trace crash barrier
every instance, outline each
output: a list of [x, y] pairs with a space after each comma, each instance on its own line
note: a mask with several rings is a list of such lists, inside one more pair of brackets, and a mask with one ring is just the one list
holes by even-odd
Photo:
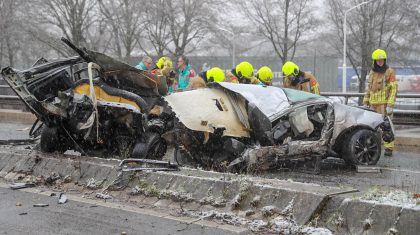
[[[394, 113], [393, 120], [394, 124], [403, 125], [413, 125], [420, 126], [420, 110], [412, 110], [414, 109], [406, 110], [400, 109], [396, 108], [398, 109], [394, 109]], [[14, 109], [19, 110], [28, 111], [26, 107], [19, 97], [14, 95], [0, 95], [0, 109]], [[344, 103], [348, 105], [349, 98], [358, 97], [362, 97], [366, 94], [362, 93], [352, 93], [330, 92], [322, 92], [321, 95], [329, 97], [344, 97]], [[396, 99], [420, 99], [420, 94], [398, 94]], [[420, 107], [420, 100], [417, 105]]]
[[[397, 107], [393, 111], [393, 120], [394, 124], [403, 125], [416, 125], [416, 126], [420, 125], [420, 110], [409, 109], [399, 109], [397, 104], [396, 103]], [[365, 95], [365, 93], [353, 93], [331, 92], [321, 92], [322, 97], [323, 96], [332, 97], [343, 97], [344, 99], [344, 104], [348, 104], [350, 98], [354, 98], [354, 97], [358, 98], [366, 96]], [[419, 100], [416, 104], [420, 109], [420, 94], [398, 94], [396, 99], [419, 99]]]

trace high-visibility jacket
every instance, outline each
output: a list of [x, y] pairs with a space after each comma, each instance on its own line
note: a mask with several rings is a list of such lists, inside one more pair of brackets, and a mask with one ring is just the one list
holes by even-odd
[[289, 88], [304, 91], [309, 92], [315, 94], [320, 95], [320, 88], [319, 84], [316, 79], [312, 74], [308, 72], [304, 72], [303, 75], [303, 82], [296, 85], [297, 86], [292, 86], [291, 81], [288, 80], [290, 79], [284, 78], [283, 85], [285, 88]]
[[386, 73], [381, 73], [375, 72], [371, 70], [368, 76], [368, 83], [367, 92], [363, 99], [364, 104], [369, 105], [385, 105], [393, 107], [395, 103], [397, 91], [397, 83], [395, 73], [393, 69], [389, 68], [384, 72]]

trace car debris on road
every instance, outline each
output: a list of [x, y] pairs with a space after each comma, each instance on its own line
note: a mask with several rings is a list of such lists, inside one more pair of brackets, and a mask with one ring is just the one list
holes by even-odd
[[33, 183], [13, 183], [9, 185], [10, 188], [14, 190], [27, 188], [31, 187], [35, 187], [36, 185]]
[[60, 193], [58, 199], [58, 204], [63, 204], [67, 202], [68, 201], [67, 197], [64, 193]]

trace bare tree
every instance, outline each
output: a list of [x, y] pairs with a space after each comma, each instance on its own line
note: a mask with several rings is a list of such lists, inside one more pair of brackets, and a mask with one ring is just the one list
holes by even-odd
[[[110, 26], [112, 36], [114, 40], [112, 41], [115, 45], [117, 56], [122, 59], [124, 52], [124, 57], [126, 58], [130, 57], [135, 47], [138, 42], [138, 38], [143, 25], [142, 18], [142, 9], [139, 1], [133, 0], [98, 0], [99, 5], [101, 14], [106, 19], [106, 23]], [[122, 46], [124, 50], [123, 53]]]
[[[175, 57], [190, 52], [195, 49], [208, 32], [208, 26], [217, 22], [214, 15], [218, 5], [218, 1], [214, 0], [173, 0], [171, 1], [166, 1], [165, 8], [166, 15], [168, 16], [172, 44], [173, 48], [169, 48], [169, 50]], [[188, 51], [186, 46], [190, 47]]]
[[242, 11], [257, 27], [257, 32], [265, 37], [271, 44], [275, 52], [283, 63], [288, 60], [292, 60], [294, 57], [299, 44], [315, 26], [317, 21], [313, 15], [311, 6], [312, 0], [252, 0], [250, 1], [242, 1], [238, 2], [238, 6], [241, 6]]
[[[32, 20], [35, 20], [34, 27], [39, 29], [41, 25], [50, 26], [49, 30], [44, 30], [51, 36], [53, 31], [56, 37], [64, 36], [72, 41], [76, 46], [87, 45], [94, 45], [98, 42], [88, 37], [93, 34], [89, 31], [95, 26], [96, 20], [95, 16], [97, 12], [96, 4], [96, 0], [32, 0], [31, 2], [36, 6], [32, 12]], [[54, 43], [49, 43], [48, 40], [42, 40], [43, 35], [38, 35], [40, 40], [47, 44], [51, 44], [52, 47], [59, 50]], [[36, 33], [37, 32], [33, 32], [35, 37]]]
[[0, 0], [0, 33], [1, 31], [0, 38], [0, 64], [4, 63], [3, 62], [3, 58], [7, 58], [9, 66], [14, 66], [16, 61], [15, 60], [18, 52], [20, 48], [20, 41], [18, 40], [19, 34], [16, 28], [20, 1], [6, 0]]
[[[375, 48], [381, 48], [389, 51], [391, 55], [402, 48], [401, 40], [407, 33], [413, 29], [408, 20], [408, 16], [404, 11], [404, 6], [406, 1], [396, 0], [383, 0], [381, 1], [374, 1], [358, 8], [350, 12], [347, 19], [347, 25], [349, 30], [347, 33], [347, 56], [359, 79], [359, 92], [365, 92], [365, 83], [367, 74], [372, 62], [370, 56], [372, 52]], [[357, 0], [348, 1], [346, 0], [328, 0], [327, 3], [329, 7], [329, 18], [334, 27], [334, 33], [336, 40], [332, 43], [338, 52], [342, 54], [343, 28], [344, 11], [350, 7], [358, 4]], [[359, 72], [358, 68], [361, 68]]]
[[[143, 38], [147, 40], [151, 45], [154, 51], [159, 57], [164, 55], [164, 53], [167, 49], [172, 40], [171, 35], [169, 24], [169, 18], [164, 7], [166, 3], [166, 0], [147, 0], [144, 6], [144, 22], [141, 34]], [[138, 42], [142, 49], [146, 54], [150, 54], [148, 50], [142, 46], [141, 37], [138, 37]]]

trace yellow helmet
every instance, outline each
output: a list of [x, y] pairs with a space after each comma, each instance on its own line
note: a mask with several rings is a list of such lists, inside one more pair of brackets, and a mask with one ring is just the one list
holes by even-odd
[[262, 66], [257, 72], [256, 77], [264, 83], [271, 83], [272, 81], [273, 75], [272, 70], [268, 67], [266, 66]]
[[298, 75], [300, 70], [298, 66], [294, 63], [290, 61], [288, 61], [283, 65], [282, 70], [282, 72], [286, 77], [292, 75], [296, 76]]
[[243, 61], [237, 65], [235, 69], [236, 73], [239, 77], [240, 78], [245, 78], [249, 79], [253, 77], [254, 75], [254, 70], [252, 64], [246, 61]]
[[157, 68], [162, 69], [165, 67], [173, 68], [172, 67], [172, 60], [168, 57], [161, 57], [157, 62], [156, 64]]
[[385, 51], [381, 49], [376, 49], [372, 54], [372, 59], [373, 61], [383, 59], [387, 59], [387, 55]]
[[206, 80], [209, 82], [223, 82], [225, 79], [225, 75], [223, 71], [223, 70], [218, 67], [214, 67], [207, 71], [206, 76]]

